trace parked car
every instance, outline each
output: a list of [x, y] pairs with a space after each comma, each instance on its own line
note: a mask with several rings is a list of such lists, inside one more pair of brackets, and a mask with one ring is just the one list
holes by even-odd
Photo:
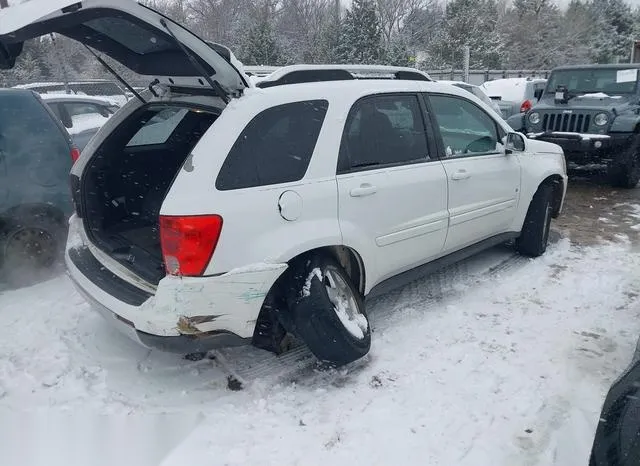
[[63, 82], [44, 82], [32, 83], [14, 86], [15, 88], [32, 90], [41, 94], [64, 94], [68, 91], [74, 95], [93, 96], [91, 97], [105, 98], [116, 103], [122, 107], [133, 95], [121, 87], [118, 83], [107, 80], [95, 79], [97, 80], [75, 81], [69, 82], [65, 85]]
[[62, 124], [35, 92], [23, 90], [0, 89], [0, 259], [2, 266], [0, 275], [12, 285], [29, 284], [50, 272], [57, 262], [62, 261], [67, 229], [67, 221], [73, 210], [69, 187], [69, 173], [73, 160], [79, 156], [79, 151], [73, 147], [69, 136]]
[[480, 86], [477, 86], [466, 82], [458, 81], [439, 80], [439, 82], [444, 83], [451, 84], [466, 90], [470, 92], [481, 100], [496, 111], [500, 115], [502, 114], [501, 107], [495, 102], [497, 101], [491, 99]]
[[487, 95], [499, 105], [503, 117], [506, 121], [511, 115], [516, 115], [528, 111], [532, 106], [536, 104], [543, 92], [546, 85], [546, 79], [538, 78], [507, 78], [488, 81], [480, 86]]
[[117, 103], [104, 99], [73, 95], [63, 94], [42, 94], [42, 98], [62, 122], [72, 138], [75, 147], [82, 151], [88, 142], [98, 130], [120, 107]]
[[601, 412], [592, 447], [589, 466], [636, 466], [640, 463], [640, 342], [639, 340], [632, 362], [619, 378], [612, 385], [606, 396]]
[[639, 64], [621, 64], [617, 65], [587, 65], [560, 67], [552, 70], [547, 87], [540, 101], [524, 115], [512, 117], [509, 122], [516, 130], [528, 133], [529, 137], [552, 142], [563, 147], [568, 163], [582, 166], [595, 164], [606, 165], [611, 184], [616, 187], [635, 188], [640, 180], [640, 88], [638, 81]]
[[[246, 92], [249, 83], [238, 69], [191, 32], [151, 9], [127, 0], [85, 0], [80, 10], [58, 3], [54, 6], [35, 0], [0, 11], [0, 38], [6, 67], [20, 50], [19, 42], [47, 32], [64, 18], [63, 33], [101, 50], [149, 79], [151, 89], [116, 113], [89, 143], [70, 173], [75, 212], [71, 220], [66, 259], [69, 276], [94, 307], [123, 331], [146, 346], [183, 353], [202, 352], [216, 347], [250, 343], [279, 353], [287, 333], [302, 339], [319, 359], [338, 366], [363, 357], [369, 351], [372, 334], [363, 300], [419, 277], [437, 267], [511, 239], [521, 253], [536, 257], [546, 250], [551, 218], [560, 215], [567, 183], [562, 150], [556, 145], [528, 139], [515, 132], [480, 100], [464, 90], [432, 81], [427, 74], [408, 68], [354, 65], [284, 67], [260, 82], [261, 92]], [[124, 28], [132, 32], [125, 46], [119, 32]], [[139, 56], [153, 42], [150, 54]]]

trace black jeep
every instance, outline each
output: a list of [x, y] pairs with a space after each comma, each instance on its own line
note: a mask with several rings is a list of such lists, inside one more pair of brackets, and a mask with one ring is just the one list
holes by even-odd
[[611, 182], [615, 187], [634, 188], [640, 180], [640, 89], [638, 82], [640, 64], [588, 65], [559, 67], [552, 71], [543, 94], [537, 104], [526, 113], [510, 117], [507, 121], [515, 130], [525, 133], [528, 137], [555, 143], [563, 148], [568, 165], [606, 164]]

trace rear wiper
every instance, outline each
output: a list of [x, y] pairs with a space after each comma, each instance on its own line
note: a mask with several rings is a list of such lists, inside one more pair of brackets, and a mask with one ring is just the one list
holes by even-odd
[[111, 67], [94, 51], [88, 46], [84, 44], [85, 48], [92, 54], [105, 69], [115, 76], [115, 78], [129, 90], [138, 99], [144, 104], [146, 104], [146, 102], [136, 90], [130, 85]]
[[219, 97], [223, 100], [225, 104], [229, 103], [230, 99], [227, 94], [217, 80], [212, 79], [201, 64], [187, 49], [179, 40], [171, 30], [168, 25], [165, 19], [161, 17], [160, 21], [161, 25], [165, 28], [192, 64], [204, 78]]

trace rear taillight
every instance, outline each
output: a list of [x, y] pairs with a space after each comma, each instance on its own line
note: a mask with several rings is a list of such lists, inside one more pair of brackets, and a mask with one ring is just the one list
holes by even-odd
[[520, 109], [520, 113], [524, 113], [528, 111], [532, 108], [532, 102], [529, 100], [525, 100], [521, 105]]
[[203, 215], [199, 216], [160, 216], [160, 234], [162, 250], [166, 272], [171, 275], [190, 276], [201, 276], [204, 272], [213, 255], [221, 233], [223, 222], [222, 216], [217, 215]]
[[71, 155], [72, 162], [75, 163], [79, 158], [81, 154], [81, 152], [78, 148], [74, 147], [72, 147], [70, 155]]

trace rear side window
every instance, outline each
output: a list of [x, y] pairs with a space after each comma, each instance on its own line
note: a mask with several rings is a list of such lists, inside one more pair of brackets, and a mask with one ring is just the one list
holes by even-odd
[[277, 184], [297, 181], [303, 178], [309, 165], [328, 107], [327, 100], [313, 100], [286, 104], [272, 107], [255, 116], [244, 129], [234, 144], [222, 166], [216, 181], [216, 189], [221, 190], [230, 190]]
[[13, 159], [18, 159], [23, 157], [36, 158], [43, 157], [50, 158], [51, 154], [57, 154], [65, 160], [69, 159], [69, 147], [66, 137], [61, 129], [56, 123], [53, 116], [47, 112], [44, 106], [33, 96], [21, 93], [12, 94], [6, 93], [0, 93], [0, 150], [4, 156]]
[[23, 93], [0, 92], [0, 168], [12, 173], [15, 168], [30, 174], [31, 180], [42, 185], [48, 185], [66, 176], [71, 166], [70, 147], [66, 134], [39, 100], [32, 95]]

